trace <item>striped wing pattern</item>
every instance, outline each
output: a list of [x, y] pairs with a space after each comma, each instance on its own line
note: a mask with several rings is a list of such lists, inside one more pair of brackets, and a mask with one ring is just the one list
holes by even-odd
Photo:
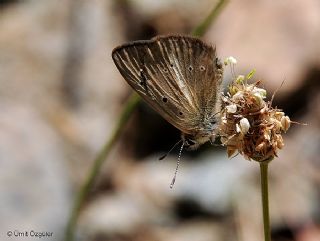
[[193, 135], [205, 127], [205, 122], [209, 121], [216, 112], [217, 95], [220, 90], [221, 78], [221, 74], [217, 65], [216, 51], [212, 46], [208, 46], [200, 40], [195, 38], [184, 36], [160, 36], [151, 40], [143, 41], [137, 41], [117, 47], [113, 50], [112, 55], [114, 61], [121, 74], [125, 79], [138, 94], [169, 122], [184, 133]]

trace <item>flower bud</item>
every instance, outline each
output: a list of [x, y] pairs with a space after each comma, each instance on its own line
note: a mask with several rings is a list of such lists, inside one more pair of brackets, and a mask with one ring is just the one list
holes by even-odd
[[291, 122], [289, 117], [287, 116], [282, 116], [281, 121], [281, 122], [282, 129], [285, 133], [290, 127]]
[[250, 124], [247, 118], [243, 118], [240, 120], [240, 124], [241, 132], [242, 134], [246, 134], [248, 131], [250, 127]]

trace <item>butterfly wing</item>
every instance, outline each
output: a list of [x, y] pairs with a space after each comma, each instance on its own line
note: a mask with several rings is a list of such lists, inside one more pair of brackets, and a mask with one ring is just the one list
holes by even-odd
[[114, 61], [121, 74], [125, 79], [138, 94], [169, 122], [184, 133], [192, 135], [196, 133], [202, 128], [202, 124], [216, 112], [216, 106], [221, 80], [221, 72], [217, 66], [215, 49], [207, 45], [200, 40], [195, 38], [184, 36], [160, 36], [148, 41], [138, 41], [123, 45], [118, 47], [113, 50], [112, 55]]

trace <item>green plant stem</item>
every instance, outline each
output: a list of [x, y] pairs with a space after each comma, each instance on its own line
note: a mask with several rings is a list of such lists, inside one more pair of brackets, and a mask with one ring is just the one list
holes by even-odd
[[119, 137], [121, 132], [128, 120], [138, 103], [140, 98], [136, 93], [133, 93], [128, 100], [125, 107], [120, 116], [117, 122], [116, 121], [117, 125], [114, 130], [109, 140], [105, 144], [100, 151], [93, 162], [93, 164], [88, 175], [76, 197], [72, 211], [67, 226], [65, 236], [65, 241], [69, 241], [73, 240], [74, 232], [77, 220], [82, 206], [88, 194], [92, 187], [102, 165], [104, 161], [108, 155], [110, 151]]
[[268, 167], [269, 163], [267, 162], [261, 162], [260, 165], [260, 169], [261, 187], [262, 207], [263, 212], [263, 216], [264, 232], [265, 241], [271, 241], [270, 219], [269, 212], [269, 207], [268, 188]]
[[[102, 148], [93, 162], [92, 166], [87, 177], [76, 196], [71, 214], [68, 221], [65, 234], [64, 241], [72, 241], [74, 237], [74, 234], [77, 220], [79, 216], [81, 208], [98, 175], [100, 169], [110, 152], [110, 151], [119, 137], [121, 132], [135, 108], [139, 102], [140, 98], [136, 93], [133, 93], [126, 104], [120, 116], [116, 126], [111, 136]], [[228, 0], [220, 0], [215, 7], [211, 11], [206, 19], [196, 27], [192, 33], [192, 35], [199, 37], [203, 35], [214, 21], [227, 1]]]
[[229, 0], [219, 0], [219, 1], [214, 7], [206, 18], [192, 31], [192, 35], [196, 37], [200, 37], [203, 36], [208, 29], [209, 27], [212, 23], [217, 18], [221, 11], [228, 1]]

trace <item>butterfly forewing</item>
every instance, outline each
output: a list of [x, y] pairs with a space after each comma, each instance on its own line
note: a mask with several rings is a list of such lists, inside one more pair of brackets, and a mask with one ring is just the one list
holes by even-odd
[[195, 38], [183, 36], [168, 36], [164, 37], [157, 37], [149, 41], [140, 41], [134, 42], [115, 48], [112, 54], [113, 59], [120, 72], [125, 79], [139, 94], [148, 103], [169, 122], [186, 134], [194, 134], [202, 128], [202, 123], [213, 114], [216, 110], [217, 93], [221, 82], [221, 77], [217, 68], [215, 49], [205, 44], [200, 40]]

